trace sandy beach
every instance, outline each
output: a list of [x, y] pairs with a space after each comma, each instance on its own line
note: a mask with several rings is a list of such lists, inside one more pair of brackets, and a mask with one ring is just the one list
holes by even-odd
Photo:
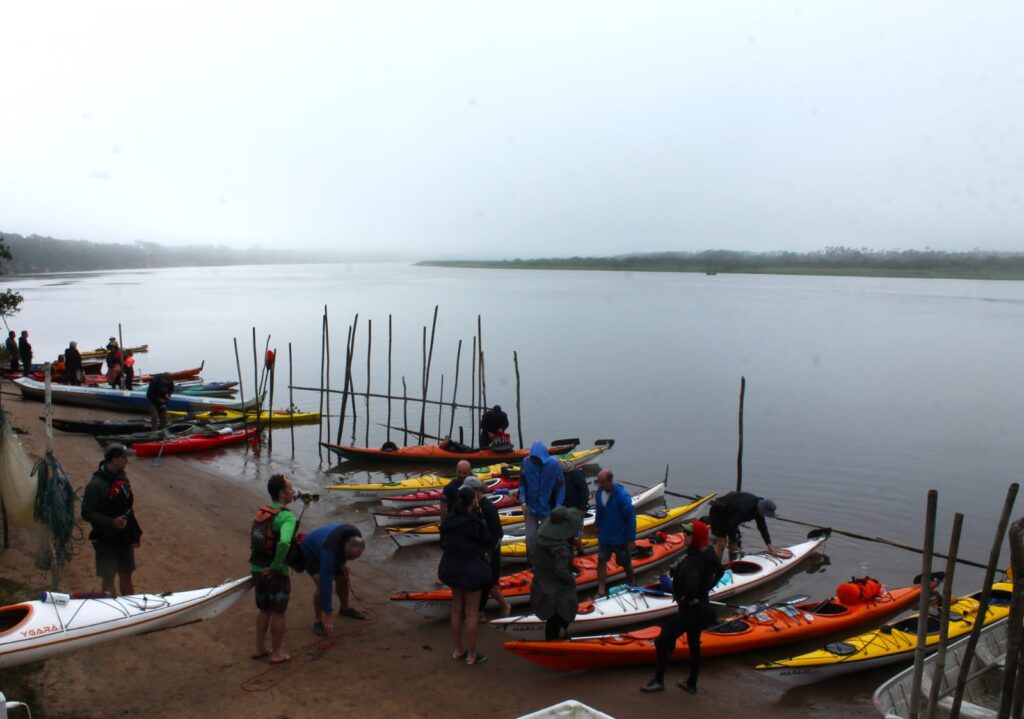
[[[388, 539], [371, 537], [366, 516], [351, 510], [322, 517], [315, 505], [302, 522], [306, 530], [330, 521], [356, 521], [368, 536], [368, 552], [352, 565], [355, 605], [369, 614], [370, 622], [337, 619], [340, 636], [332, 643], [319, 642], [311, 632], [313, 583], [307, 576], [294, 576], [285, 647], [294, 660], [277, 667], [251, 660], [256, 612], [251, 592], [221, 618], [176, 629], [117, 641], [47, 660], [37, 671], [0, 670], [0, 688], [11, 699], [31, 699], [34, 717], [319, 717], [323, 716], [514, 717], [572, 697], [617, 717], [673, 717], [711, 713], [722, 717], [749, 713], [754, 706], [761, 717], [806, 716], [833, 717], [872, 715], [866, 682], [855, 681], [857, 699], [852, 701], [849, 681], [823, 702], [823, 692], [783, 694], [781, 687], [755, 675], [749, 659], [705, 662], [698, 696], [688, 696], [674, 687], [674, 678], [685, 673], [685, 664], [671, 667], [667, 692], [651, 696], [638, 691], [652, 671], [643, 667], [559, 675], [503, 652], [501, 634], [482, 626], [479, 645], [490, 661], [472, 668], [449, 660], [450, 640], [447, 622], [426, 622], [386, 599], [395, 590], [410, 589], [409, 568], [435, 561], [436, 549], [418, 554], [415, 561], [391, 561], [396, 549]], [[158, 467], [149, 459], [132, 458], [127, 470], [136, 494], [136, 511], [145, 534], [137, 556], [136, 590], [145, 593], [199, 588], [246, 575], [250, 518], [265, 498], [238, 480], [188, 458], [164, 457]], [[100, 459], [99, 447], [90, 436], [57, 433], [54, 451], [76, 489], [84, 487]], [[12, 426], [25, 431], [19, 439], [33, 461], [42, 455], [46, 444], [41, 405], [20, 400], [6, 381], [2, 401]], [[11, 529], [11, 549], [0, 552], [0, 577], [28, 586], [26, 600], [45, 587], [48, 579], [33, 567], [22, 531]], [[61, 581], [61, 591], [98, 590], [90, 544], [81, 537], [76, 543], [76, 555]], [[56, 414], [66, 417], [96, 416], [86, 410], [60, 407]], [[31, 692], [32, 697], [18, 697], [18, 690]]]

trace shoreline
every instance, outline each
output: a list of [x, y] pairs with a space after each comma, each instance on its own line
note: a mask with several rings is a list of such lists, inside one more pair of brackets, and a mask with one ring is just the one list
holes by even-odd
[[[324, 651], [311, 633], [313, 581], [293, 574], [284, 646], [294, 660], [278, 667], [251, 660], [256, 612], [251, 593], [217, 619], [161, 632], [118, 640], [46, 660], [35, 671], [0, 670], [0, 687], [11, 700], [25, 700], [3, 684], [14, 671], [34, 690], [33, 717], [153, 716], [214, 716], [225, 719], [259, 716], [313, 717], [344, 711], [359, 717], [398, 714], [408, 716], [515, 717], [573, 697], [615, 717], [679, 717], [680, 711], [742, 713], [754, 706], [768, 719], [791, 716], [850, 717], [871, 715], [870, 694], [864, 699], [862, 687], [879, 681], [852, 681], [811, 692], [784, 692], [784, 687], [754, 674], [752, 656], [704, 662], [699, 695], [692, 697], [675, 689], [673, 679], [686, 672], [686, 663], [671, 665], [667, 691], [655, 696], [638, 692], [653, 670], [644, 666], [573, 674], [551, 672], [502, 651], [503, 635], [482, 625], [478, 645], [490, 661], [472, 668], [448, 660], [450, 640], [447, 622], [428, 622], [387, 600], [393, 591], [421, 587], [439, 557], [435, 548], [397, 552], [390, 541], [375, 534], [368, 514], [347, 504], [340, 513], [314, 504], [303, 520], [303, 532], [328, 522], [348, 521], [359, 525], [367, 539], [367, 553], [352, 565], [354, 605], [371, 615], [367, 623], [339, 619], [337, 643]], [[144, 537], [137, 554], [136, 591], [165, 592], [207, 586], [247, 574], [248, 534], [253, 511], [266, 500], [248, 480], [230, 476], [215, 464], [169, 455], [155, 468], [151, 460], [132, 457], [128, 467]], [[54, 432], [55, 454], [76, 489], [84, 487], [100, 458], [100, 448], [91, 436]], [[40, 404], [13, 397], [10, 383], [3, 383], [2, 403], [12, 425], [28, 432], [18, 437], [32, 461], [41, 457], [46, 442]], [[0, 551], [0, 576], [29, 586], [29, 595], [45, 587], [48, 579], [32, 566], [23, 531], [11, 527], [11, 550]], [[82, 534], [59, 588], [66, 592], [98, 589], [91, 548]], [[54, 413], [65, 417], [96, 417], [90, 410], [59, 406]], [[853, 697], [849, 685], [860, 688]]]

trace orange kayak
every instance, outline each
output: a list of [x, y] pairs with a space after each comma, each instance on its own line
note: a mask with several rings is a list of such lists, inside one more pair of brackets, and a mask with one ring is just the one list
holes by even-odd
[[[678, 556], [684, 548], [683, 535], [678, 533], [636, 540], [637, 554], [633, 559], [633, 566], [637, 572], [664, 564]], [[401, 592], [392, 596], [391, 600], [401, 602], [428, 617], [441, 617], [450, 615], [452, 592], [448, 587], [424, 592]], [[504, 598], [512, 605], [529, 603], [533, 574], [531, 569], [500, 577], [500, 585]], [[577, 571], [576, 583], [578, 592], [597, 586], [597, 555], [591, 555], [572, 559]], [[611, 584], [625, 573], [613, 557], [608, 564], [608, 579]]]
[[[702, 633], [701, 652], [704, 658], [773, 647], [845, 631], [861, 625], [881, 622], [888, 616], [910, 607], [918, 600], [921, 585], [885, 590], [879, 597], [857, 604], [844, 604], [834, 597], [821, 602], [810, 602], [793, 605], [775, 605], [751, 615], [738, 615], [727, 619]], [[562, 670], [581, 670], [624, 665], [654, 664], [656, 659], [654, 640], [660, 633], [660, 627], [651, 627], [634, 632], [549, 642], [541, 641], [506, 642], [506, 650], [551, 669]], [[689, 658], [689, 645], [684, 634], [677, 642], [672, 659], [678, 661]]]

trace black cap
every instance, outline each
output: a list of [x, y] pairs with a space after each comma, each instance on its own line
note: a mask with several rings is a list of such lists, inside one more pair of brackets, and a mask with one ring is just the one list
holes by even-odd
[[104, 460], [107, 461], [116, 458], [129, 455], [130, 451], [125, 445], [118, 443], [112, 443], [107, 446], [104, 451]]

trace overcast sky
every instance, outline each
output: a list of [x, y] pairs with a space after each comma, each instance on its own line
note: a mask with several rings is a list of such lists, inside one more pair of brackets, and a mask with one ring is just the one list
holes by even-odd
[[704, 249], [811, 250], [842, 244], [854, 247], [1024, 250], [1024, 2], [684, 2], [238, 2], [116, 3], [76, 2], [6, 2], [0, 8], [0, 231], [102, 241], [315, 247], [406, 256], [519, 257]]

